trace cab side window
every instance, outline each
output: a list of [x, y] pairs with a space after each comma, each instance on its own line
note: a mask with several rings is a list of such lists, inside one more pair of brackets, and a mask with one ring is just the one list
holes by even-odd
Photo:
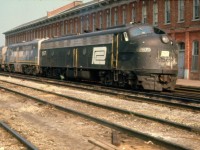
[[128, 35], [127, 32], [124, 32], [120, 34], [121, 40], [121, 41], [125, 42], [129, 41]]

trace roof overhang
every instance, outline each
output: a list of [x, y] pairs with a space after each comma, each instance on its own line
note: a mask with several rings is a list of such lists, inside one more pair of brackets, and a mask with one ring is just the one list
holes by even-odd
[[[42, 25], [47, 24], [51, 23], [49, 22], [54, 22], [58, 20], [62, 20], [62, 19], [67, 17], [73, 14], [81, 13], [83, 12], [87, 12], [89, 10], [95, 9], [99, 7], [103, 7], [110, 4], [111, 3], [124, 3], [128, 1], [132, 2], [129, 0], [92, 0], [94, 1], [87, 2], [67, 10], [59, 13], [59, 14], [56, 15], [51, 17], [46, 16], [35, 20], [21, 25], [14, 28], [10, 30], [3, 33], [3, 34], [7, 35], [11, 35], [22, 32], [26, 31], [30, 31], [30, 30]], [[134, 1], [138, 1], [136, 0], [131, 0]]]

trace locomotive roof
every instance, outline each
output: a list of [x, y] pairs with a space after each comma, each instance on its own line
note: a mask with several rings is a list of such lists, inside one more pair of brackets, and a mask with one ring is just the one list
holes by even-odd
[[14, 47], [21, 46], [33, 44], [37, 44], [41, 39], [35, 39], [35, 40], [27, 42], [23, 42], [10, 45], [7, 47], [11, 47], [9, 48]]
[[55, 38], [51, 39], [49, 39], [43, 42], [44, 43], [46, 43], [56, 41], [71, 39], [81, 38], [93, 36], [104, 35], [109, 34], [113, 34], [121, 32], [128, 31], [126, 30], [132, 27], [135, 27], [150, 26], [150, 25], [133, 24], [127, 24], [129, 25], [124, 25], [111, 28], [106, 30], [102, 30], [94, 32], [87, 33], [81, 34], [71, 35], [60, 37]]

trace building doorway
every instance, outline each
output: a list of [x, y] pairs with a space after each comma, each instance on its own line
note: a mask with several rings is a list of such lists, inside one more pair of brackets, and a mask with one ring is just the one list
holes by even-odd
[[185, 66], [184, 67], [185, 61], [185, 43], [183, 42], [179, 42], [181, 43], [178, 43], [179, 48], [178, 63], [178, 78], [184, 78], [184, 74]]

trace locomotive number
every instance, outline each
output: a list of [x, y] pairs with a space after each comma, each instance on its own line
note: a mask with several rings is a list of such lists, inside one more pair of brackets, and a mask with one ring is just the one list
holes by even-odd
[[105, 65], [105, 63], [107, 48], [105, 47], [94, 47], [93, 49], [92, 64], [101, 65]]
[[169, 57], [169, 51], [161, 51], [161, 57]]

